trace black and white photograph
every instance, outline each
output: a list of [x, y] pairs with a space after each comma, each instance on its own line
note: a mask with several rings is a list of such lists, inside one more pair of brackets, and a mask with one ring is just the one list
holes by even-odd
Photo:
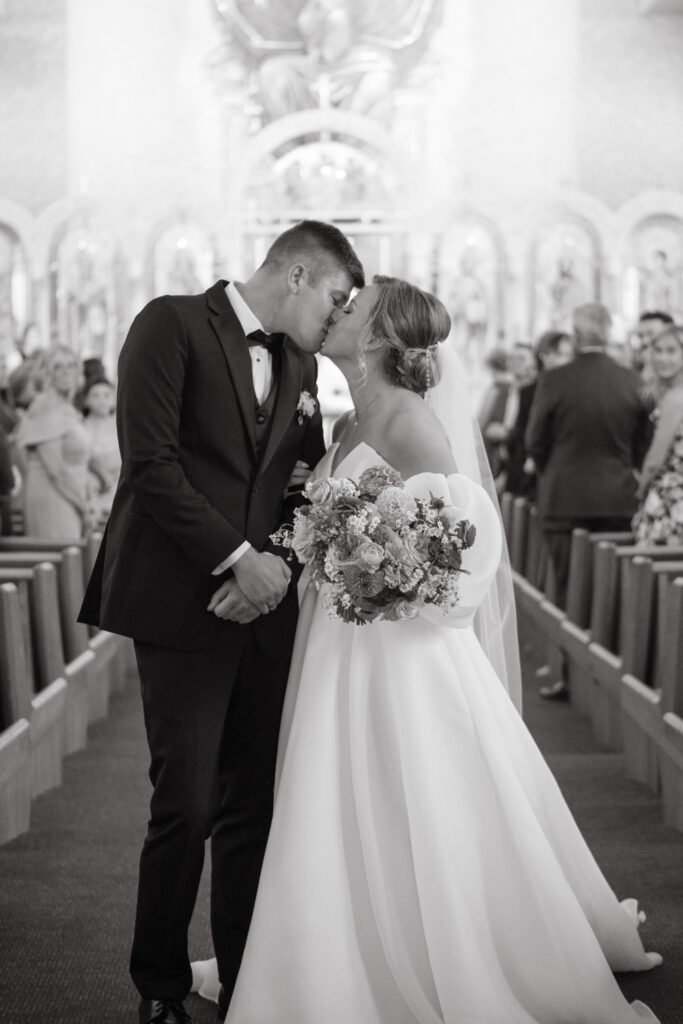
[[0, 1022], [19, 1024], [683, 1024], [683, 0], [0, 0]]

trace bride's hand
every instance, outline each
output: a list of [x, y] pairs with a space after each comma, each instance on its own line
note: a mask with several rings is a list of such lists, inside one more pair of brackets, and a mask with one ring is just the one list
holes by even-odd
[[211, 598], [207, 610], [214, 613], [219, 618], [245, 624], [250, 622], [260, 615], [259, 609], [246, 598], [235, 579], [231, 578], [222, 583]]
[[311, 474], [311, 467], [304, 461], [298, 459], [286, 486], [285, 493], [286, 497], [294, 491], [303, 489], [307, 481]]

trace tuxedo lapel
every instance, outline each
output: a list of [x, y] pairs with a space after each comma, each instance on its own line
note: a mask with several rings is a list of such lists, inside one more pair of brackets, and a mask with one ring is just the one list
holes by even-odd
[[246, 434], [250, 443], [252, 456], [256, 457], [256, 439], [254, 415], [255, 400], [252, 365], [248, 347], [239, 321], [225, 293], [225, 282], [220, 281], [206, 292], [209, 306], [214, 310], [215, 315], [211, 316], [210, 321], [223, 351], [238, 399]]
[[299, 400], [303, 376], [303, 367], [301, 358], [291, 342], [284, 340], [282, 346], [281, 367], [277, 398], [271, 426], [266, 446], [258, 473], [262, 473], [272, 459], [278, 448], [286, 431], [290, 424]]

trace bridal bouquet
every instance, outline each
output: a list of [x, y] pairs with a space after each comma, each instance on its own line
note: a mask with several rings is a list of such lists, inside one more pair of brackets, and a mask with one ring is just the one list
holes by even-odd
[[426, 603], [448, 612], [458, 603], [458, 585], [463, 551], [472, 546], [477, 530], [466, 520], [459, 520], [454, 508], [439, 497], [416, 498], [406, 489], [399, 473], [387, 466], [369, 467], [358, 480], [327, 478], [309, 482], [304, 490], [309, 503], [296, 510], [293, 526], [282, 526], [270, 539], [292, 551], [302, 563], [309, 566], [315, 586], [326, 585], [326, 603], [331, 618], [362, 625], [379, 618], [391, 620], [414, 618]]

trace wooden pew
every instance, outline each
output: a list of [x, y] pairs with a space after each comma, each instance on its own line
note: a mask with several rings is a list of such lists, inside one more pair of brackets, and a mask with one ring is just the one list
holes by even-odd
[[[535, 659], [538, 663], [547, 665], [546, 675], [553, 681], [560, 680], [567, 671], [576, 676], [577, 666], [581, 669], [583, 648], [588, 643], [592, 601], [593, 563], [597, 546], [602, 540], [627, 541], [634, 539], [632, 533], [602, 533], [590, 534], [584, 529], [575, 529], [572, 534], [566, 613], [555, 605], [552, 573], [547, 565], [548, 557], [539, 523], [529, 511], [527, 562], [534, 569], [534, 533], [536, 529], [542, 546], [541, 564], [544, 568], [537, 573], [535, 582], [531, 580], [531, 572], [527, 573], [530, 586], [525, 586], [516, 579], [516, 591], [526, 622], [525, 640], [533, 649]], [[575, 693], [576, 704], [582, 713], [589, 714], [589, 703], [580, 687]], [[569, 668], [565, 668], [565, 647], [570, 649]], [[564, 623], [572, 624], [567, 631], [562, 632]]]
[[608, 746], [618, 750], [621, 745], [621, 714], [618, 696], [623, 672], [620, 653], [621, 636], [629, 628], [627, 615], [621, 616], [622, 592], [621, 567], [638, 554], [656, 561], [683, 558], [683, 549], [669, 549], [662, 547], [617, 546], [614, 540], [605, 540], [598, 534], [593, 556], [593, 573], [590, 604], [590, 620], [587, 628], [580, 628], [568, 619], [562, 623], [559, 641], [565, 657], [567, 679], [571, 689], [572, 699], [579, 711], [591, 717], [597, 737]]
[[89, 578], [89, 571], [92, 566], [90, 552], [91, 542], [90, 538], [75, 541], [71, 539], [51, 539], [29, 536], [12, 536], [8, 537], [0, 537], [0, 553], [21, 553], [60, 552], [65, 549], [76, 547], [83, 553], [83, 564], [84, 586]]
[[72, 546], [59, 551], [47, 550], [0, 552], [0, 568], [14, 566], [30, 567], [38, 560], [48, 561], [55, 565], [58, 574], [59, 588], [59, 606], [64, 660], [72, 673], [87, 678], [88, 721], [93, 722], [105, 717], [108, 711], [113, 669], [112, 661], [104, 656], [98, 658], [99, 651], [92, 648], [87, 627], [77, 621], [84, 590], [83, 577], [83, 557], [80, 547]]
[[[3, 634], [0, 649], [0, 685], [3, 719], [8, 725], [25, 718], [30, 722], [30, 792], [33, 797], [62, 782], [62, 760], [65, 752], [67, 683], [63, 676], [58, 674], [60, 641], [57, 614], [57, 583], [54, 567], [49, 564], [39, 564], [30, 569], [1, 570], [0, 578], [0, 628]], [[26, 654], [26, 632], [27, 624], [35, 643], [43, 686], [32, 674]], [[19, 588], [27, 585], [30, 593], [29, 608], [30, 622], [26, 623], [26, 606], [22, 607]], [[14, 582], [6, 582], [11, 575]]]
[[31, 756], [30, 727], [28, 720], [20, 719], [0, 732], [0, 844], [7, 842], [28, 830], [30, 821], [31, 779], [30, 760]]
[[[34, 637], [36, 661], [36, 672], [39, 686], [42, 690], [57, 678], [65, 677], [67, 684], [66, 739], [66, 754], [85, 747], [88, 722], [101, 715], [106, 708], [98, 691], [98, 681], [96, 675], [95, 655], [88, 649], [67, 662], [64, 630], [65, 615], [61, 593], [67, 593], [73, 574], [65, 570], [61, 553], [49, 552], [21, 553], [0, 553], [0, 570], [13, 571], [33, 568], [42, 561], [53, 566], [58, 575], [59, 585], [56, 593], [50, 599], [55, 607], [50, 609], [45, 608], [42, 613], [55, 631], [49, 643], [43, 643], [44, 638], [43, 631], [38, 631]], [[73, 566], [73, 560], [67, 559], [67, 566]], [[40, 600], [47, 601], [47, 597], [42, 594]], [[55, 613], [54, 617], [48, 617], [51, 612]]]
[[659, 762], [664, 818], [666, 822], [683, 832], [683, 578], [676, 578], [669, 587], [666, 607], [667, 625], [667, 654], [662, 683], [663, 737], [659, 752]]
[[504, 492], [501, 497], [500, 504], [502, 524], [504, 533], [509, 547], [512, 534], [512, 516], [514, 497], [510, 492]]
[[526, 498], [518, 497], [513, 500], [511, 534], [509, 545], [509, 551], [512, 568], [524, 577], [525, 571], [529, 526], [529, 504]]
[[[69, 603], [69, 608], [64, 625], [66, 638], [76, 638], [75, 644], [68, 640], [67, 660], [80, 654], [86, 633], [91, 640], [90, 646], [97, 659], [97, 670], [100, 677], [99, 688], [99, 698], [93, 701], [93, 720], [100, 716], [107, 708], [107, 694], [124, 690], [128, 680], [137, 676], [132, 640], [77, 623], [77, 616], [80, 605], [80, 599], [77, 606], [75, 601]], [[4, 552], [27, 556], [40, 553], [55, 554], [78, 547], [82, 555], [83, 585], [88, 583], [102, 539], [102, 533], [93, 532], [77, 544], [70, 540], [48, 540], [36, 537], [18, 537], [0, 538], [0, 555]], [[76, 593], [76, 579], [71, 579], [71, 593]], [[79, 599], [83, 594], [78, 590]]]
[[637, 597], [635, 613], [629, 631], [625, 633], [622, 652], [624, 670], [621, 694], [623, 743], [625, 766], [628, 775], [658, 793], [660, 787], [659, 754], [663, 740], [662, 692], [658, 676], [663, 662], [665, 674], [667, 670], [665, 659], [671, 649], [671, 639], [675, 634], [675, 623], [670, 621], [669, 600], [672, 580], [683, 574], [683, 562], [654, 562], [648, 558], [636, 556], [627, 568], [633, 592]]

